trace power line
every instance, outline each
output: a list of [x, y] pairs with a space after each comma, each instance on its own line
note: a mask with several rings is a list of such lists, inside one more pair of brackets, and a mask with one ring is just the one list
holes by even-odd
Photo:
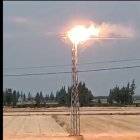
[[92, 70], [82, 70], [77, 72], [88, 72], [97, 71], [101, 71], [114, 70], [127, 69], [136, 68], [140, 68], [140, 66], [129, 66], [125, 67], [121, 67], [109, 68], [98, 69]]
[[110, 63], [114, 62], [112, 63], [120, 62], [124, 62], [129, 61], [127, 62], [132, 61], [139, 61], [140, 59], [125, 59], [121, 60], [116, 60], [104, 61], [100, 61], [92, 62], [80, 64], [77, 65], [91, 64], [105, 63]]
[[[140, 59], [139, 58], [137, 59], [128, 59], [116, 60], [104, 61], [100, 61], [90, 62], [78, 64], [79, 65], [85, 65], [96, 64], [109, 63], [125, 62], [134, 61], [139, 61]], [[71, 67], [71, 65], [50, 65], [46, 66], [40, 66], [26, 67], [10, 68], [2, 68], [5, 70], [19, 69], [34, 69], [41, 68], [54, 67]]]
[[[13, 77], [20, 76], [31, 76], [44, 75], [48, 75], [63, 74], [69, 74], [73, 72], [52, 72], [50, 73], [33, 73], [19, 74], [12, 74], [14, 75], [10, 74], [12, 75], [8, 74], [10, 75], [6, 74], [8, 75], [3, 75], [4, 77], [8, 77], [15, 76]], [[97, 69], [85, 70], [81, 70], [77, 71], [80, 73], [85, 72], [90, 72], [105, 71], [114, 70], [127, 69], [136, 68], [140, 68], [140, 66], [129, 66], [125, 67], [119, 67], [109, 68]]]

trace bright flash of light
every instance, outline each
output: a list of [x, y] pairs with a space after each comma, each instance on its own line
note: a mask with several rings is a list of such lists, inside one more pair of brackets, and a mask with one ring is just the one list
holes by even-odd
[[98, 36], [100, 32], [100, 28], [98, 28], [93, 25], [92, 25], [87, 28], [86, 27], [82, 25], [77, 25], [79, 26], [76, 26], [69, 31], [67, 32], [67, 36], [73, 44], [77, 45], [86, 41], [87, 40], [88, 40], [92, 37], [98, 37]]

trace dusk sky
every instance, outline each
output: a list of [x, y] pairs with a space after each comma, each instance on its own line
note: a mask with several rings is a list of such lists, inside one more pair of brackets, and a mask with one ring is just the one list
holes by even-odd
[[[65, 41], [61, 35], [64, 34], [70, 28], [77, 24], [81, 24], [89, 22], [94, 22], [100, 25], [108, 25], [114, 29], [110, 34], [115, 34], [115, 30], [118, 35], [127, 35], [132, 37], [120, 40], [116, 39], [112, 40], [91, 40], [84, 43], [78, 47], [78, 64], [89, 63], [93, 64], [86, 64], [77, 66], [79, 70], [89, 70], [118, 67], [140, 66], [140, 1], [126, 1], [122, 2], [116, 1], [112, 1], [105, 2], [101, 1], [97, 2], [93, 1], [32, 1], [4, 1], [3, 24], [4, 31], [3, 36], [4, 45], [3, 46], [3, 74], [5, 75], [33, 73], [43, 73], [67, 71], [71, 71], [71, 44]], [[135, 93], [140, 96], [140, 68], [135, 68], [133, 69], [128, 69], [108, 71], [89, 72], [79, 73], [78, 80], [86, 83], [86, 85], [92, 92], [94, 96], [104, 95], [108, 95], [110, 88], [114, 88], [116, 84], [121, 87], [126, 85], [134, 79], [136, 83], [136, 87]], [[39, 75], [12, 77], [3, 77], [3, 89], [10, 88], [21, 91], [21, 90], [28, 95], [29, 90], [33, 94], [42, 91], [44, 95], [50, 94], [51, 90], [55, 94], [62, 86], [66, 86], [66, 88], [72, 84], [72, 74], [57, 74], [55, 75]], [[120, 60], [129, 60], [131, 59], [137, 59], [137, 61], [126, 61], [107, 63], [94, 63], [97, 62], [104, 62]], [[53, 67], [40, 67], [41, 66], [55, 66]], [[25, 68], [23, 69], [15, 69], [17, 68]], [[39, 67], [41, 68], [32, 68], [34, 67]]]

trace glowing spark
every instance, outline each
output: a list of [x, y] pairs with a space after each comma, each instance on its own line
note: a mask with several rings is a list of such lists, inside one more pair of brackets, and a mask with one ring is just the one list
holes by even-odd
[[91, 27], [86, 28], [86, 27], [82, 25], [77, 25], [79, 26], [76, 26], [69, 31], [67, 32], [67, 36], [71, 41], [72, 43], [76, 45], [84, 42], [87, 40], [88, 40], [92, 37], [96, 37], [98, 36], [100, 32], [100, 28], [97, 28], [93, 25], [89, 26]]

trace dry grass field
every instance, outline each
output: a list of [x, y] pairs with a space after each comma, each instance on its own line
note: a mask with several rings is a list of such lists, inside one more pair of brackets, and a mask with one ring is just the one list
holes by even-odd
[[[4, 109], [3, 116], [3, 132], [4, 140], [47, 140], [72, 140], [77, 139], [72, 137], [68, 137], [69, 133], [70, 123], [70, 109], [62, 107], [60, 108], [53, 108], [29, 109], [31, 108], [25, 109], [24, 108], [18, 109], [14, 108], [8, 109]], [[81, 117], [80, 115], [81, 123], [81, 133], [85, 140], [140, 140], [140, 107], [103, 107], [84, 107], [80, 109]]]

